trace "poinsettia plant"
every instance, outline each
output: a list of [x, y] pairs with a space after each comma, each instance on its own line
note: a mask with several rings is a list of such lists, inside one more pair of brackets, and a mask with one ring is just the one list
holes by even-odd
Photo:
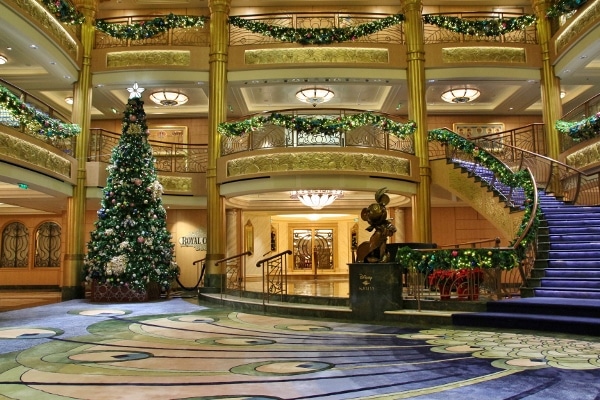
[[428, 281], [430, 286], [444, 286], [456, 280], [456, 270], [436, 269], [428, 276]]

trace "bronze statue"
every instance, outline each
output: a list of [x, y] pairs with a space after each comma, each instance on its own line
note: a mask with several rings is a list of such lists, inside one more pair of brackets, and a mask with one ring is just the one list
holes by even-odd
[[374, 231], [369, 242], [364, 242], [359, 245], [357, 251], [357, 262], [372, 263], [379, 263], [390, 262], [390, 255], [386, 248], [387, 238], [393, 236], [397, 229], [387, 217], [387, 213], [386, 206], [390, 200], [385, 187], [377, 191], [375, 195], [376, 202], [363, 209], [360, 217], [370, 225], [366, 230], [370, 232]]

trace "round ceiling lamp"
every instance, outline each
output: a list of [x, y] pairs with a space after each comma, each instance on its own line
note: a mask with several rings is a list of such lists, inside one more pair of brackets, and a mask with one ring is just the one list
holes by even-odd
[[445, 102], [452, 103], [462, 104], [470, 102], [476, 99], [480, 96], [481, 92], [479, 90], [471, 88], [460, 88], [456, 89], [451, 89], [443, 93], [442, 93], [441, 97]]
[[7, 57], [3, 56], [5, 55], [0, 55], [0, 65], [6, 64], [8, 61]]
[[295, 95], [297, 99], [303, 102], [313, 105], [315, 107], [320, 104], [330, 101], [334, 96], [334, 92], [328, 89], [324, 88], [309, 88], [298, 91]]
[[300, 190], [296, 191], [291, 191], [289, 196], [293, 199], [297, 199], [304, 205], [310, 207], [315, 210], [319, 210], [327, 206], [332, 204], [336, 199], [343, 197], [343, 190]]
[[69, 96], [64, 99], [64, 101], [69, 105], [73, 105], [74, 101], [73, 97], [71, 96]]
[[168, 91], [164, 90], [164, 91], [155, 92], [150, 95], [150, 100], [159, 105], [166, 106], [178, 106], [184, 104], [188, 101], [188, 97], [184, 94], [178, 92]]

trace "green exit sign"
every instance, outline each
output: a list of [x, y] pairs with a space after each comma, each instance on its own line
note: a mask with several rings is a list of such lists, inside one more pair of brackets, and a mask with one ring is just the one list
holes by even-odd
[[24, 183], [18, 183], [18, 187], [25, 190], [28, 189], [28, 185]]

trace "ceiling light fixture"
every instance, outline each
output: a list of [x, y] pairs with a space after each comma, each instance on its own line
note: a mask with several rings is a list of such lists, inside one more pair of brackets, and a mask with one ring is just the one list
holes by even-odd
[[72, 105], [74, 101], [73, 97], [69, 96], [64, 99], [64, 100], [68, 105]]
[[310, 207], [315, 210], [320, 210], [326, 206], [330, 205], [337, 199], [343, 197], [343, 190], [300, 190], [296, 191], [291, 191], [289, 196], [293, 199], [297, 199], [304, 205]]
[[298, 91], [295, 95], [297, 99], [303, 102], [313, 105], [315, 107], [320, 104], [330, 101], [334, 96], [334, 92], [328, 89], [322, 88], [309, 88]]
[[560, 98], [562, 99], [566, 97], [566, 93], [565, 91], [561, 91], [560, 94]]
[[470, 102], [476, 99], [480, 96], [481, 92], [479, 90], [470, 88], [454, 88], [442, 93], [441, 97], [445, 102], [462, 104]]
[[0, 65], [6, 64], [8, 61], [7, 57], [3, 56], [5, 55], [0, 55]]
[[188, 96], [184, 94], [178, 92], [168, 91], [163, 91], [155, 92], [150, 95], [150, 99], [155, 103], [159, 105], [166, 106], [179, 106], [186, 103], [188, 100]]

